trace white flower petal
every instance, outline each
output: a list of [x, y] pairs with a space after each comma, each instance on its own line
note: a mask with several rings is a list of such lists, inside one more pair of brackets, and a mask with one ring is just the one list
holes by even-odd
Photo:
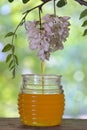
[[42, 21], [42, 26], [43, 30], [40, 30], [39, 26], [39, 22], [37, 21], [30, 22], [32, 21], [26, 22], [26, 31], [28, 36], [29, 44], [30, 49], [33, 50], [37, 49], [38, 53], [37, 56], [42, 60], [48, 59], [46, 60], [48, 60], [50, 56], [50, 52], [53, 52], [57, 50], [62, 49], [64, 48], [62, 42], [65, 42], [67, 38], [69, 35], [69, 30], [70, 30], [69, 28], [70, 24], [68, 20], [70, 19], [70, 17], [64, 16], [65, 17], [60, 17], [48, 14], [46, 14], [43, 18], [42, 16], [43, 23]]

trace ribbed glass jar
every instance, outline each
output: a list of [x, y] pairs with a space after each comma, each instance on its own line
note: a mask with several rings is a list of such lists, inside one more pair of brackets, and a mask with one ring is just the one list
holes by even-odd
[[21, 120], [23, 124], [31, 126], [51, 126], [60, 125], [62, 118], [62, 117], [64, 110], [64, 96], [61, 84], [61, 76], [57, 75], [45, 75], [29, 74], [25, 74], [27, 75], [22, 75], [23, 79], [22, 87], [20, 93], [19, 92], [18, 104], [18, 108]]

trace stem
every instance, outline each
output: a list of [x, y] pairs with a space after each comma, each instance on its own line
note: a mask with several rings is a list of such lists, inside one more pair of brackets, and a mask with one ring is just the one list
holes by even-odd
[[[29, 12], [30, 12], [35, 9], [34, 9], [39, 8], [39, 16], [40, 16], [39, 18], [42, 19], [40, 18], [41, 17], [41, 14], [40, 14], [41, 13], [41, 9], [43, 5], [45, 5], [48, 2], [52, 0], [48, 0], [47, 1], [42, 3], [43, 3], [31, 9], [26, 11], [23, 14], [25, 14], [24, 17], [21, 19], [20, 23], [18, 25], [16, 28], [14, 32], [14, 34], [12, 38], [12, 44], [14, 44], [14, 38], [16, 33], [20, 25], [23, 24], [24, 21], [24, 22]], [[41, 21], [41, 20], [40, 20]], [[41, 23], [40, 23], [41, 24]], [[40, 25], [41, 26], [41, 25]]]
[[83, 0], [74, 0], [77, 2], [81, 5], [87, 6], [87, 2]]
[[39, 13], [40, 27], [41, 30], [41, 16], [42, 6], [46, 4], [48, 2], [53, 0], [46, 0], [48, 1], [44, 2], [41, 4], [31, 9], [26, 11], [23, 13], [24, 15], [21, 20], [19, 24], [17, 26], [13, 33], [15, 34], [12, 36], [12, 43], [13, 47], [12, 50], [13, 62], [14, 66], [13, 71], [13, 77], [15, 77], [15, 72], [16, 64], [17, 64], [15, 60], [15, 52], [14, 39], [16, 35], [16, 33], [19, 27], [20, 26], [24, 23], [27, 16], [29, 12], [37, 8], [39, 9]]
[[53, 0], [54, 10], [54, 16], [56, 16], [56, 7], [55, 0]]
[[40, 27], [40, 31], [42, 27], [41, 16], [41, 10], [42, 10], [39, 6], [39, 15]]
[[18, 65], [16, 61], [15, 60], [15, 52], [14, 39], [16, 37], [16, 33], [19, 27], [23, 22], [25, 18], [26, 17], [23, 17], [19, 24], [17, 26], [15, 30], [14, 31], [14, 35], [12, 37], [12, 46], [13, 44], [12, 51], [13, 63], [14, 68], [13, 68], [12, 72], [13, 78], [15, 77], [16, 65]]
[[14, 38], [18, 29], [21, 24], [23, 24], [27, 15], [27, 12], [21, 20], [20, 23], [19, 23], [14, 31], [14, 34], [12, 38], [12, 45], [14, 41]]
[[44, 94], [44, 73], [45, 65], [44, 61], [41, 62], [41, 66], [42, 78], [42, 94]]
[[31, 9], [24, 12], [23, 14], [28, 13], [33, 10], [40, 7], [41, 8], [43, 8], [41, 7], [47, 3], [48, 2], [53, 0], [46, 0], [48, 1], [44, 2], [41, 4]]
[[[16, 35], [16, 31], [17, 31], [20, 25], [19, 23], [18, 25], [14, 31], [14, 35], [12, 37], [12, 46], [13, 44], [12, 52], [14, 65], [15, 66], [16, 63], [15, 62], [14, 54], [15, 56], [14, 52], [15, 54], [15, 52], [14, 39]], [[21, 22], [20, 21], [20, 23], [21, 23]], [[15, 68], [16, 67], [14, 67], [14, 68]]]

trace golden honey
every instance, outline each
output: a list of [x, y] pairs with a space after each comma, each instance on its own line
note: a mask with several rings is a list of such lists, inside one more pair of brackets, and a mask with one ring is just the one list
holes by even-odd
[[53, 126], [60, 125], [62, 118], [64, 110], [64, 96], [61, 84], [61, 76], [57, 75], [46, 75], [28, 74], [24, 74], [26, 75], [22, 75], [23, 79], [23, 81], [21, 91], [18, 97], [18, 107], [20, 118], [23, 124], [30, 126]]
[[33, 126], [51, 126], [60, 125], [60, 124], [64, 110], [64, 95], [62, 94], [19, 94], [18, 104], [19, 108], [20, 117], [23, 123], [23, 124]]

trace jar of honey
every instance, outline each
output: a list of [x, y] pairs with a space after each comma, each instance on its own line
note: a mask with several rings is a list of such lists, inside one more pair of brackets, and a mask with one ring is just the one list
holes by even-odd
[[63, 90], [61, 84], [61, 76], [57, 75], [49, 75], [25, 74], [26, 75], [22, 75], [23, 79], [21, 90], [18, 97], [18, 108], [20, 116], [20, 118], [23, 124], [31, 126], [53, 126], [60, 125], [62, 118], [62, 117], [64, 110], [64, 95]]

